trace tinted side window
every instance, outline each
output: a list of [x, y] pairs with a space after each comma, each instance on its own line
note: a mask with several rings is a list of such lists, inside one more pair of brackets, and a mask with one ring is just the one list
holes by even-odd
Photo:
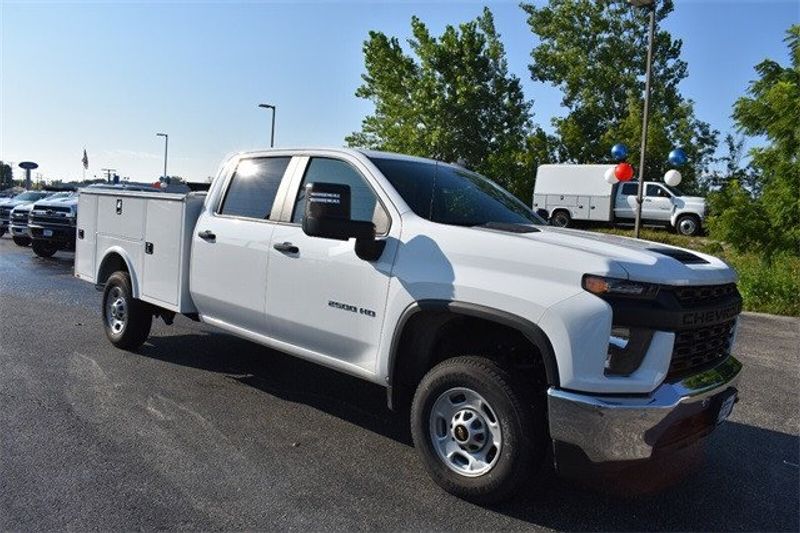
[[370, 221], [375, 224], [376, 234], [382, 234], [388, 231], [389, 221], [387, 214], [363, 176], [349, 164], [343, 161], [329, 158], [312, 158], [307, 167], [296, 200], [292, 218], [292, 222], [301, 224], [304, 214], [305, 188], [306, 183], [322, 182], [349, 185], [351, 192], [351, 219], [361, 221]]
[[287, 157], [244, 159], [239, 162], [229, 185], [220, 213], [226, 215], [237, 216], [258, 219], [268, 219], [282, 178], [291, 158]]
[[669, 197], [669, 194], [660, 187], [661, 186], [648, 184], [646, 188], [646, 196], [653, 197]]
[[626, 183], [622, 185], [622, 195], [631, 196], [635, 196], [637, 193], [637, 184], [635, 183]]

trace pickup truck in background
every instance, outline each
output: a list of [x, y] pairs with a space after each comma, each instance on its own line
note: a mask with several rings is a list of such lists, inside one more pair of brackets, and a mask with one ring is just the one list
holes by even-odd
[[[76, 231], [76, 226], [79, 192], [66, 192], [36, 202], [31, 208], [28, 223], [28, 231], [32, 241], [32, 248], [35, 254], [41, 257], [50, 257], [60, 250], [70, 251], [75, 249]], [[109, 184], [101, 183], [90, 185], [80, 190], [108, 190], [160, 192], [159, 188], [137, 184]]]
[[101, 322], [112, 345], [132, 351], [147, 341], [154, 316], [170, 324], [177, 313], [214, 326], [226, 332], [384, 386], [390, 408], [409, 413], [412, 436], [421, 461], [433, 479], [449, 492], [478, 503], [502, 500], [529, 484], [544, 484], [549, 465], [568, 475], [645, 461], [702, 440], [732, 412], [741, 365], [731, 354], [741, 302], [733, 269], [712, 256], [650, 242], [552, 227], [496, 184], [459, 166], [404, 155], [344, 149], [273, 150], [238, 154], [223, 164], [208, 193], [177, 194], [83, 189], [79, 199], [75, 275], [103, 290]]
[[[553, 226], [568, 227], [575, 221], [589, 221], [611, 223], [633, 223], [635, 218], [638, 182], [634, 181], [622, 183], [608, 184], [603, 175], [612, 165], [581, 165], [560, 164], [556, 165], [541, 165], [537, 171], [533, 200], [533, 210], [546, 212]], [[645, 224], [671, 227], [678, 233], [689, 236], [697, 235], [701, 232], [706, 213], [705, 198], [686, 196], [677, 188], [658, 182], [646, 182], [642, 207], [642, 219]]]

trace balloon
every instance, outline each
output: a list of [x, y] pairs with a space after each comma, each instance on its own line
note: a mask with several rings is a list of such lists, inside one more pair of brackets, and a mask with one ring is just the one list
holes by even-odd
[[610, 167], [605, 171], [604, 176], [604, 178], [606, 182], [613, 185], [619, 181], [615, 175], [615, 167]]
[[617, 161], [622, 161], [627, 157], [628, 153], [628, 149], [625, 145], [621, 143], [616, 143], [611, 149], [611, 154], [613, 159]]
[[668, 159], [671, 165], [676, 166], [682, 166], [687, 162], [688, 158], [685, 152], [682, 148], [674, 148], [669, 154]]
[[614, 168], [614, 174], [617, 179], [624, 182], [632, 179], [634, 172], [634, 168], [628, 163], [624, 162], [617, 164]]
[[682, 177], [679, 171], [672, 169], [666, 172], [664, 176], [664, 181], [667, 185], [672, 186], [676, 186], [680, 184]]

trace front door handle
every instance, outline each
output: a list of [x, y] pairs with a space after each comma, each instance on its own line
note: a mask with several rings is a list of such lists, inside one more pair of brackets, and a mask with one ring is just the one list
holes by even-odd
[[299, 253], [299, 248], [291, 243], [289, 242], [279, 243], [273, 245], [274, 249], [284, 253], [296, 254]]
[[198, 232], [198, 236], [203, 239], [205, 240], [212, 241], [216, 239], [216, 235], [211, 231], [209, 230], [206, 230]]

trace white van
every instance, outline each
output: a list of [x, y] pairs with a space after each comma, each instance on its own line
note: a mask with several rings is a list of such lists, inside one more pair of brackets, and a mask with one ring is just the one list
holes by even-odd
[[[635, 216], [638, 181], [610, 185], [604, 178], [605, 171], [613, 165], [605, 164], [554, 164], [539, 166], [534, 190], [533, 203], [534, 210], [545, 211], [552, 225], [566, 227], [574, 221], [594, 221], [612, 223], [633, 223]], [[680, 190], [660, 182], [646, 182], [642, 207], [642, 219], [644, 224], [668, 226], [685, 235], [695, 235], [701, 232], [706, 210], [705, 198], [684, 196]]]

